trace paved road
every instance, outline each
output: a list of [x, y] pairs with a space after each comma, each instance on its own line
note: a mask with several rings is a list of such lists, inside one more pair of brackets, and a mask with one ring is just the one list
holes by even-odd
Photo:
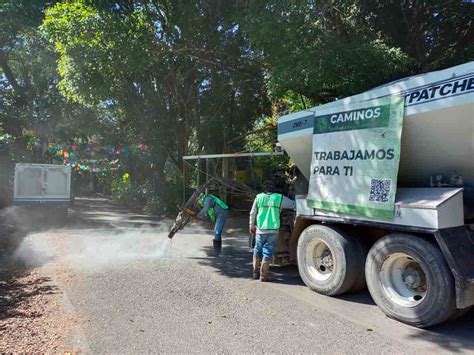
[[53, 275], [60, 270], [62, 276], [58, 281], [66, 294], [64, 305], [70, 312], [74, 312], [80, 320], [72, 335], [75, 347], [91, 353], [197, 352], [228, 353], [242, 352], [329, 353], [422, 353], [445, 352], [474, 353], [474, 317], [472, 313], [459, 320], [428, 330], [412, 328], [386, 318], [372, 302], [367, 292], [336, 298], [321, 296], [307, 289], [303, 284], [294, 267], [275, 268], [278, 278], [273, 284], [250, 280], [251, 255], [246, 246], [245, 219], [234, 218], [229, 224], [221, 258], [211, 257], [211, 231], [200, 225], [192, 225], [174, 238], [171, 245], [166, 240], [169, 223], [112, 208], [103, 200], [82, 200], [70, 216], [70, 223], [65, 228], [33, 233], [27, 239], [19, 252], [31, 262], [39, 263]]

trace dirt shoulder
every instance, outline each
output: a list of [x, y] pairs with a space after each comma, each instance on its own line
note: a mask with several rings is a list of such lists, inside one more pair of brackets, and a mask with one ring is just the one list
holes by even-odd
[[0, 353], [10, 353], [65, 352], [70, 351], [69, 341], [71, 329], [75, 323], [73, 316], [65, 313], [62, 306], [64, 296], [62, 292], [51, 278], [47, 276], [41, 267], [27, 267], [20, 261], [11, 257], [2, 257], [0, 261]]

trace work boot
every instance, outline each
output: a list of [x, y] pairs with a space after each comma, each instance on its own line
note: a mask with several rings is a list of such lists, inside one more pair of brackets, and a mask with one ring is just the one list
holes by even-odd
[[258, 280], [260, 277], [260, 271], [262, 258], [255, 256], [253, 258], [253, 279]]
[[218, 257], [220, 255], [221, 251], [222, 242], [221, 240], [217, 240], [213, 239], [213, 244], [214, 256]]
[[269, 270], [271, 262], [270, 260], [263, 260], [262, 264], [261, 262], [260, 277], [260, 281], [265, 282], [274, 280]]

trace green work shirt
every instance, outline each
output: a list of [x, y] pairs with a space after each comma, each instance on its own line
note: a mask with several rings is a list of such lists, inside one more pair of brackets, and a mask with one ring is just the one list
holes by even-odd
[[203, 195], [198, 198], [198, 203], [203, 209], [199, 213], [199, 218], [203, 218], [206, 212], [212, 222], [215, 222], [216, 218], [216, 209], [227, 210], [229, 209], [228, 205], [223, 201], [219, 198], [211, 194]]
[[261, 230], [278, 230], [280, 227], [280, 212], [283, 198], [283, 194], [274, 193], [270, 194], [262, 193], [256, 196], [257, 211], [257, 228]]

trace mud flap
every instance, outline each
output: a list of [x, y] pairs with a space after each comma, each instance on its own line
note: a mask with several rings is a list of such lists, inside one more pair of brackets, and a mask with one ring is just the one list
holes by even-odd
[[292, 230], [289, 242], [289, 257], [291, 263], [297, 263], [297, 250], [298, 240], [303, 230], [310, 225], [316, 222], [303, 217], [297, 216]]
[[467, 308], [474, 305], [474, 231], [467, 225], [463, 226], [439, 230], [435, 234], [436, 239], [445, 257], [455, 279], [456, 295], [456, 304], [459, 309]]

